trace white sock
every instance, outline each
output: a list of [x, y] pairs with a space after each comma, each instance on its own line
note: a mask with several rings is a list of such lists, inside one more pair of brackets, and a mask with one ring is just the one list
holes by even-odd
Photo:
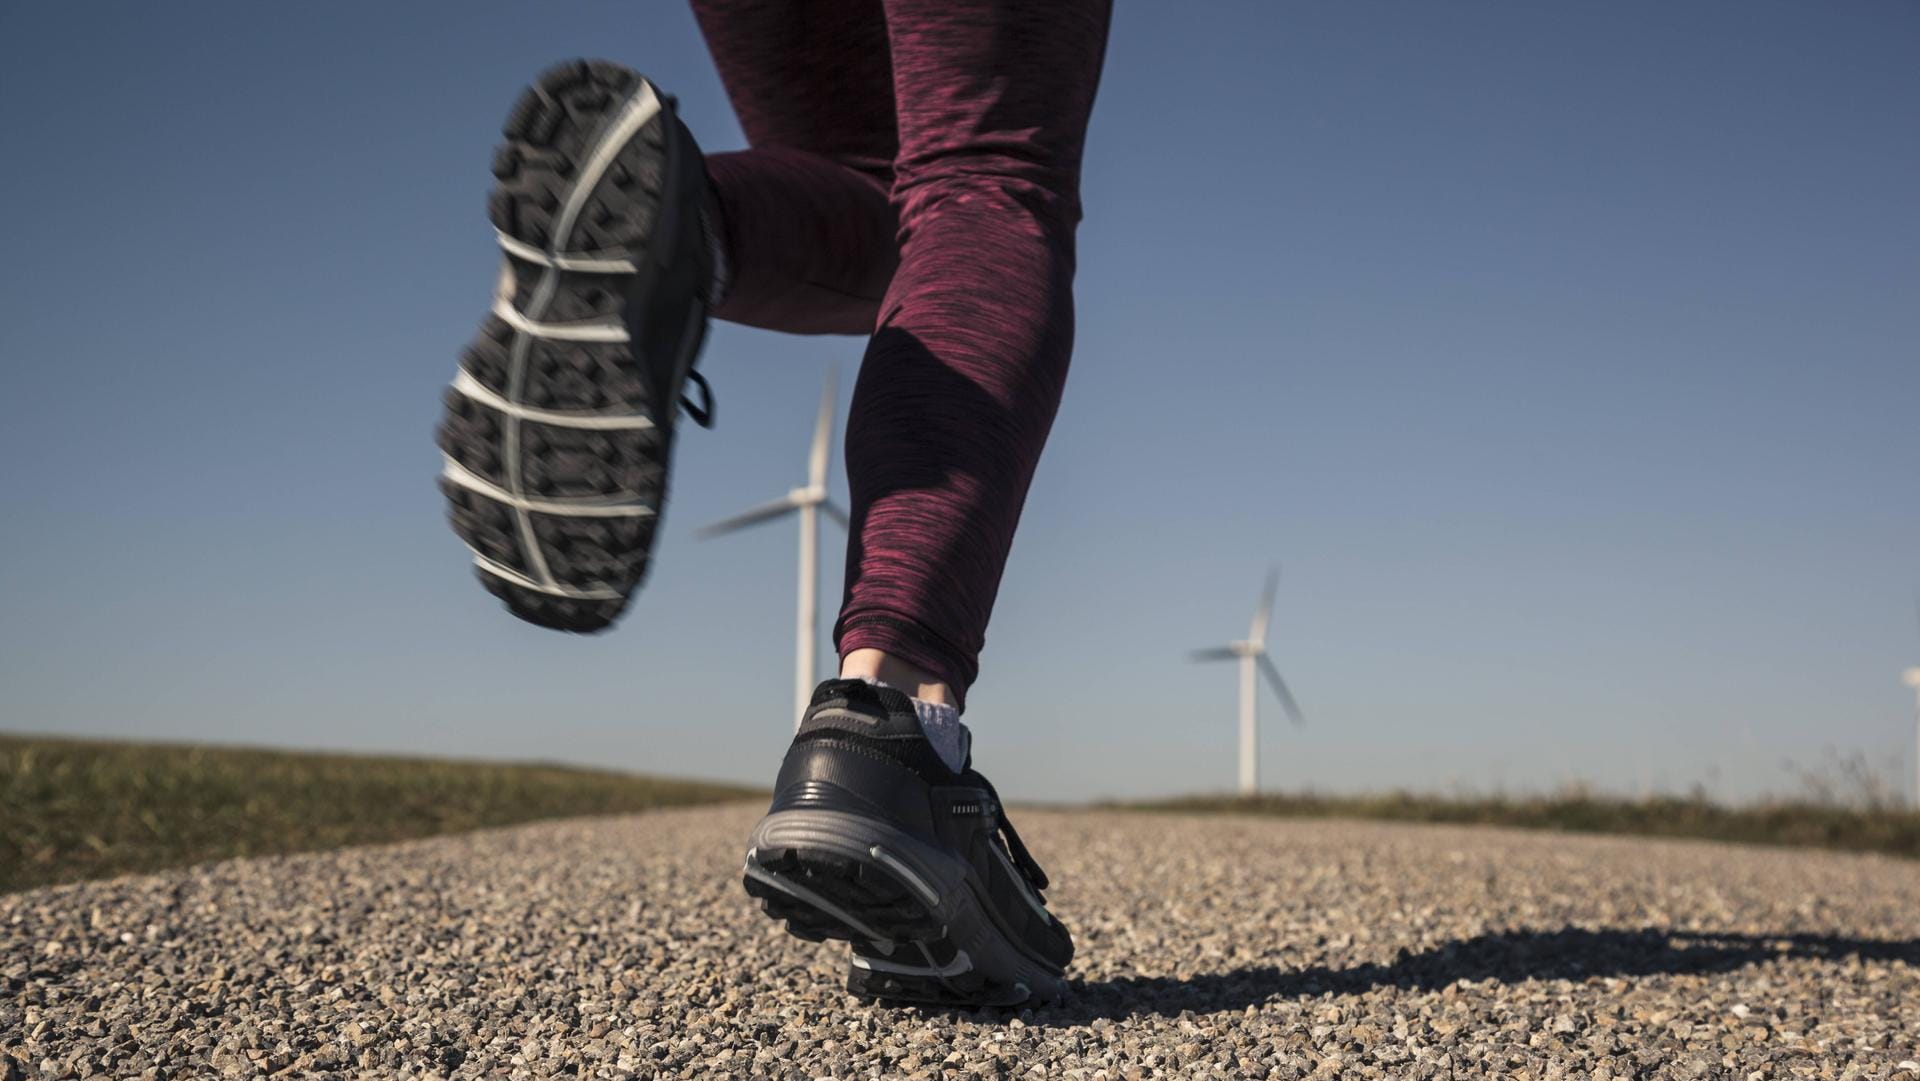
[[[965, 769], [970, 751], [971, 737], [970, 731], [962, 721], [956, 707], [949, 704], [932, 702], [909, 696], [924, 734], [948, 768], [957, 773]], [[888, 684], [875, 680], [867, 680], [877, 686], [890, 687]]]

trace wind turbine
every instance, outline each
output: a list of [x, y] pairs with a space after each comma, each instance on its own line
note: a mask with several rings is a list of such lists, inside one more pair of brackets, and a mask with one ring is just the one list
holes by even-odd
[[[1913, 807], [1920, 810], [1920, 666], [1912, 666], [1903, 671], [1903, 682], [1916, 690], [1916, 771]], [[1920, 619], [1920, 592], [1916, 592], [1915, 600], [1916, 610], [1916, 617]]]
[[1248, 638], [1223, 646], [1194, 651], [1194, 661], [1239, 660], [1240, 714], [1239, 787], [1243, 795], [1257, 794], [1259, 788], [1256, 665], [1267, 678], [1291, 720], [1297, 725], [1304, 723], [1304, 717], [1266, 648], [1266, 635], [1279, 578], [1278, 567], [1270, 571], [1261, 602], [1254, 616]]
[[817, 649], [819, 562], [818, 555], [818, 515], [823, 512], [846, 529], [850, 523], [846, 511], [830, 500], [827, 489], [829, 453], [836, 393], [836, 370], [829, 368], [807, 461], [807, 486], [791, 489], [787, 495], [700, 529], [699, 536], [709, 538], [737, 531], [798, 511], [800, 532], [794, 720], [804, 715], [817, 679]]

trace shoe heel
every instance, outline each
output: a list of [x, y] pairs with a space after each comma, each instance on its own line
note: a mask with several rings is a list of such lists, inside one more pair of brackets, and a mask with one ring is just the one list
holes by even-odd
[[863, 944], [884, 957], [904, 943], [935, 939], [944, 931], [937, 915], [915, 884], [902, 879], [894, 870], [873, 857], [862, 859], [837, 849], [796, 844], [771, 850], [750, 849], [743, 870], [743, 885], [770, 919], [787, 921], [789, 933], [811, 942], [832, 939]]

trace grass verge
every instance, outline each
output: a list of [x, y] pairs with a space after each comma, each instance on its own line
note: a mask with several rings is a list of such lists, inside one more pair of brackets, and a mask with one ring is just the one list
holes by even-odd
[[1400, 793], [1380, 796], [1265, 795], [1256, 797], [1206, 796], [1114, 805], [1123, 809], [1345, 818], [1481, 825], [1681, 838], [1878, 852], [1920, 859], [1920, 813], [1895, 807], [1862, 808], [1814, 802], [1782, 802], [1742, 806], [1721, 805], [1701, 798], [1659, 797], [1640, 800], [1615, 799], [1582, 793], [1520, 798], [1451, 798]]
[[198, 746], [71, 740], [0, 734], [0, 892], [219, 859], [384, 842], [556, 817], [627, 812], [753, 795], [750, 789], [553, 765], [507, 764]]

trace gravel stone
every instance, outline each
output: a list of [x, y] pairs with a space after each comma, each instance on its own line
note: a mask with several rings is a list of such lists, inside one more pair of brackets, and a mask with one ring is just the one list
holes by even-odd
[[238, 861], [0, 896], [0, 1079], [117, 1077], [710, 1078], [1275, 1079], [1512, 1077], [1540, 1081], [1646, 1078], [1920, 1079], [1920, 864], [1873, 856], [1467, 828], [1309, 820], [1023, 811], [1020, 828], [1059, 883], [1051, 898], [1080, 943], [1070, 1000], [1038, 1011], [930, 1011], [862, 1006], [842, 990], [845, 948], [793, 941], [752, 907], [737, 883], [743, 841], [760, 808], [735, 805], [548, 823], [386, 846]]

